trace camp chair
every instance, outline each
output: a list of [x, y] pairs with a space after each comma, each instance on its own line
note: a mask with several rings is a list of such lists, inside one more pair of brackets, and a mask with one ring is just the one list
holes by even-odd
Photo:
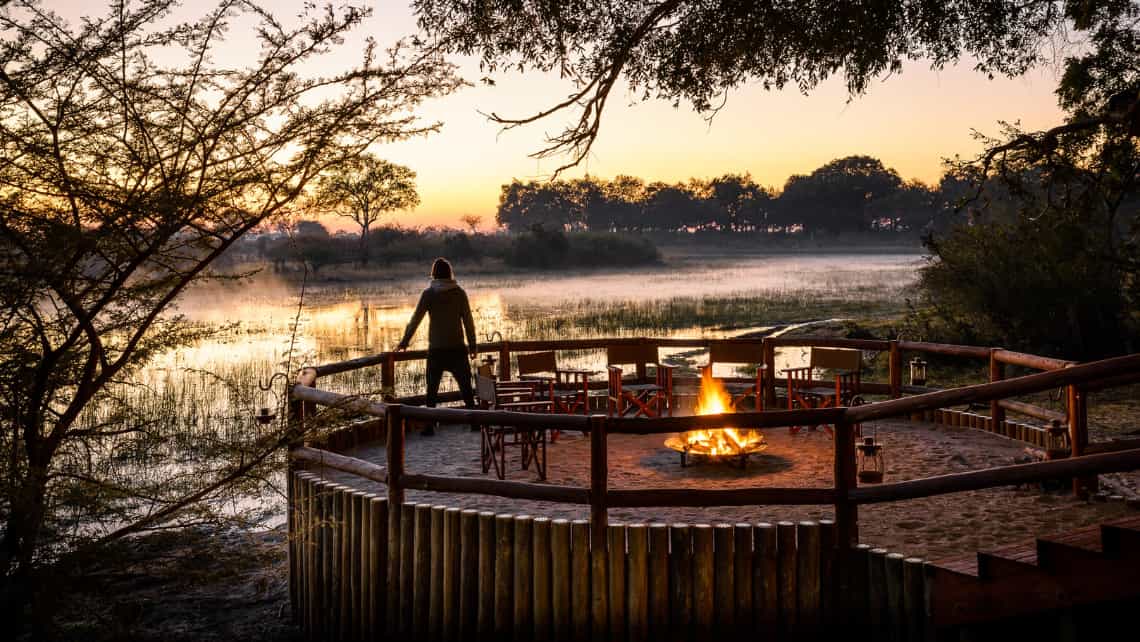
[[[482, 424], [480, 428], [481, 434], [480, 444], [482, 469], [485, 474], [493, 467], [498, 479], [504, 479], [506, 468], [506, 447], [519, 447], [521, 468], [526, 471], [533, 462], [540, 481], [546, 479], [546, 429], [527, 426], [515, 426]], [[482, 409], [524, 412], [550, 412], [551, 401], [537, 399], [537, 389], [542, 385], [537, 382], [498, 382], [492, 377], [480, 372], [476, 377], [476, 392]]]
[[554, 350], [534, 353], [519, 354], [517, 358], [519, 381], [535, 380], [549, 383], [548, 389], [543, 393], [552, 402], [552, 412], [572, 414], [579, 413], [588, 414], [590, 393], [589, 386], [589, 377], [593, 372], [585, 370], [558, 368]]
[[[659, 417], [667, 411], [670, 417], [673, 412], [673, 367], [659, 362], [657, 346], [651, 344], [607, 345], [608, 388], [607, 415], [612, 416], [634, 416]], [[638, 375], [636, 379], [629, 380], [623, 379], [621, 365], [635, 364]], [[655, 365], [655, 383], [649, 383], [646, 376], [648, 363]]]
[[723, 381], [722, 384], [731, 398], [732, 409], [736, 410], [740, 402], [750, 397], [754, 398], [755, 410], [763, 410], [763, 375], [765, 371], [763, 347], [761, 343], [712, 343], [709, 348], [709, 359], [707, 367], [711, 378], [713, 363], [749, 364], [761, 364], [756, 368], [754, 379], [745, 382], [735, 381]]
[[[835, 407], [850, 405], [851, 398], [860, 392], [861, 353], [859, 350], [835, 348], [816, 348], [811, 349], [808, 366], [788, 368], [781, 371], [787, 375], [787, 388], [788, 408], [812, 408]], [[822, 385], [812, 375], [822, 370], [834, 371], [834, 385]], [[790, 431], [794, 433], [800, 431], [801, 426], [791, 426]], [[831, 427], [825, 425], [825, 430], [831, 434]]]

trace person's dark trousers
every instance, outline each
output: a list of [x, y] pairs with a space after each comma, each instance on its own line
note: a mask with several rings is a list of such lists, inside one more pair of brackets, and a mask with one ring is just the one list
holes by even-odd
[[450, 372], [457, 382], [467, 408], [475, 408], [470, 365], [466, 348], [455, 348], [429, 349], [427, 360], [427, 384], [426, 407], [435, 407], [438, 400], [438, 389], [444, 372]]

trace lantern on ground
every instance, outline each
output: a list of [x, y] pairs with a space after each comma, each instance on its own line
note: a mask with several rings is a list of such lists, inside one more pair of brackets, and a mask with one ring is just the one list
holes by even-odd
[[926, 386], [927, 374], [926, 369], [927, 365], [926, 361], [918, 357], [914, 357], [910, 362], [910, 385], [917, 386]]
[[882, 483], [885, 471], [885, 464], [883, 454], [883, 445], [877, 442], [873, 436], [863, 437], [863, 441], [856, 445], [858, 468], [858, 480], [863, 483]]

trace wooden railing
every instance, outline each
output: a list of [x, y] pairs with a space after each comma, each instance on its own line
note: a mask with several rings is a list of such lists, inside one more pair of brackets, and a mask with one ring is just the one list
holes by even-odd
[[[916, 342], [819, 338], [771, 338], [762, 340], [614, 339], [503, 342], [479, 345], [480, 352], [498, 352], [500, 375], [509, 378], [511, 353], [516, 351], [597, 349], [617, 343], [648, 342], [661, 347], [707, 347], [714, 343], [762, 343], [769, 374], [774, 372], [775, 348], [793, 346], [844, 347], [888, 352], [888, 382], [863, 382], [864, 392], [888, 395], [889, 400], [848, 408], [785, 410], [647, 419], [616, 418], [418, 407], [399, 402], [394, 396], [397, 363], [426, 357], [423, 351], [388, 353], [305, 369], [291, 390], [291, 421], [309, 422], [320, 406], [372, 418], [335, 433], [326, 447], [299, 446], [291, 450], [290, 467], [333, 469], [386, 485], [386, 507], [403, 507], [407, 489], [448, 493], [471, 493], [590, 506], [589, 551], [606, 551], [610, 507], [726, 506], [745, 505], [833, 505], [835, 510], [834, 541], [841, 548], [858, 551], [858, 505], [911, 499], [1060, 478], [1074, 478], [1074, 487], [1095, 488], [1095, 474], [1140, 469], [1140, 445], [1087, 456], [1087, 392], [1140, 381], [1140, 354], [1083, 364], [1000, 349]], [[763, 428], [824, 423], [835, 425], [833, 484], [820, 488], [675, 489], [671, 488], [613, 489], [608, 488], [608, 434], [658, 434], [719, 427]], [[856, 485], [855, 425], [862, 422], [934, 412], [949, 406], [989, 402], [992, 425], [1003, 425], [1006, 410], [1046, 421], [1067, 423], [1071, 446], [1070, 458], [862, 487]], [[406, 472], [404, 439], [409, 419], [451, 424], [537, 426], [583, 431], [590, 437], [590, 484], [584, 487]], [[989, 364], [989, 382], [941, 391], [901, 384], [904, 351], [983, 360]], [[385, 401], [376, 401], [317, 389], [318, 377], [379, 365]], [[331, 452], [345, 446], [344, 439], [359, 432], [369, 438], [386, 437], [386, 466]], [[1011, 398], [1065, 386], [1066, 412], [1060, 413]], [[386, 538], [408, 537], [409, 524], [400, 525], [400, 510], [390, 510]], [[774, 403], [778, 377], [767, 376], [764, 381], [769, 407]], [[1005, 377], [1006, 365], [1041, 371], [1013, 378]], [[298, 564], [290, 547], [291, 570]], [[389, 565], [387, 577], [400, 577]], [[292, 480], [289, 489], [291, 507], [294, 501]]]

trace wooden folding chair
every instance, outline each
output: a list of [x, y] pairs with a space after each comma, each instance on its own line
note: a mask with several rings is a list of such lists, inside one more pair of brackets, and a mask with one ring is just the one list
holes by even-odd
[[[784, 369], [787, 379], [788, 409], [836, 407], [849, 405], [852, 397], [860, 393], [861, 350], [833, 348], [811, 348], [808, 366]], [[815, 374], [825, 370], [834, 372], [834, 385], [823, 385], [815, 378]], [[803, 427], [791, 426], [790, 431], [795, 434]], [[833, 431], [829, 425], [823, 426], [830, 435]], [[818, 426], [811, 426], [812, 430]]]
[[[651, 344], [607, 345], [608, 388], [607, 415], [612, 416], [638, 416], [655, 417], [673, 414], [673, 367], [659, 362], [657, 346]], [[623, 379], [623, 370], [619, 365], [635, 364], [638, 375], [636, 379], [629, 380]], [[647, 372], [649, 363], [655, 366], [654, 382], [648, 382]]]
[[[520, 451], [520, 466], [526, 471], [533, 462], [540, 481], [546, 479], [546, 429], [526, 426], [494, 425], [484, 424], [480, 426], [481, 435], [480, 446], [482, 469], [485, 474], [493, 467], [498, 479], [504, 479], [506, 470], [506, 447], [518, 447]], [[537, 399], [536, 391], [542, 385], [537, 382], [499, 382], [481, 372], [476, 377], [476, 391], [482, 409], [524, 412], [550, 412], [551, 401]]]
[[755, 410], [763, 410], [763, 377], [766, 370], [764, 363], [763, 345], [759, 342], [751, 343], [714, 343], [710, 345], [708, 367], [710, 376], [713, 363], [749, 364], [757, 364], [754, 379], [745, 382], [735, 381], [723, 381], [722, 384], [731, 397], [731, 403], [733, 410], [737, 410], [740, 402], [751, 397], [754, 401]]
[[546, 382], [550, 385], [545, 392], [552, 404], [552, 412], [572, 414], [580, 413], [588, 415], [589, 403], [589, 382], [590, 370], [562, 369], [557, 366], [554, 350], [517, 355], [519, 380], [533, 380]]

